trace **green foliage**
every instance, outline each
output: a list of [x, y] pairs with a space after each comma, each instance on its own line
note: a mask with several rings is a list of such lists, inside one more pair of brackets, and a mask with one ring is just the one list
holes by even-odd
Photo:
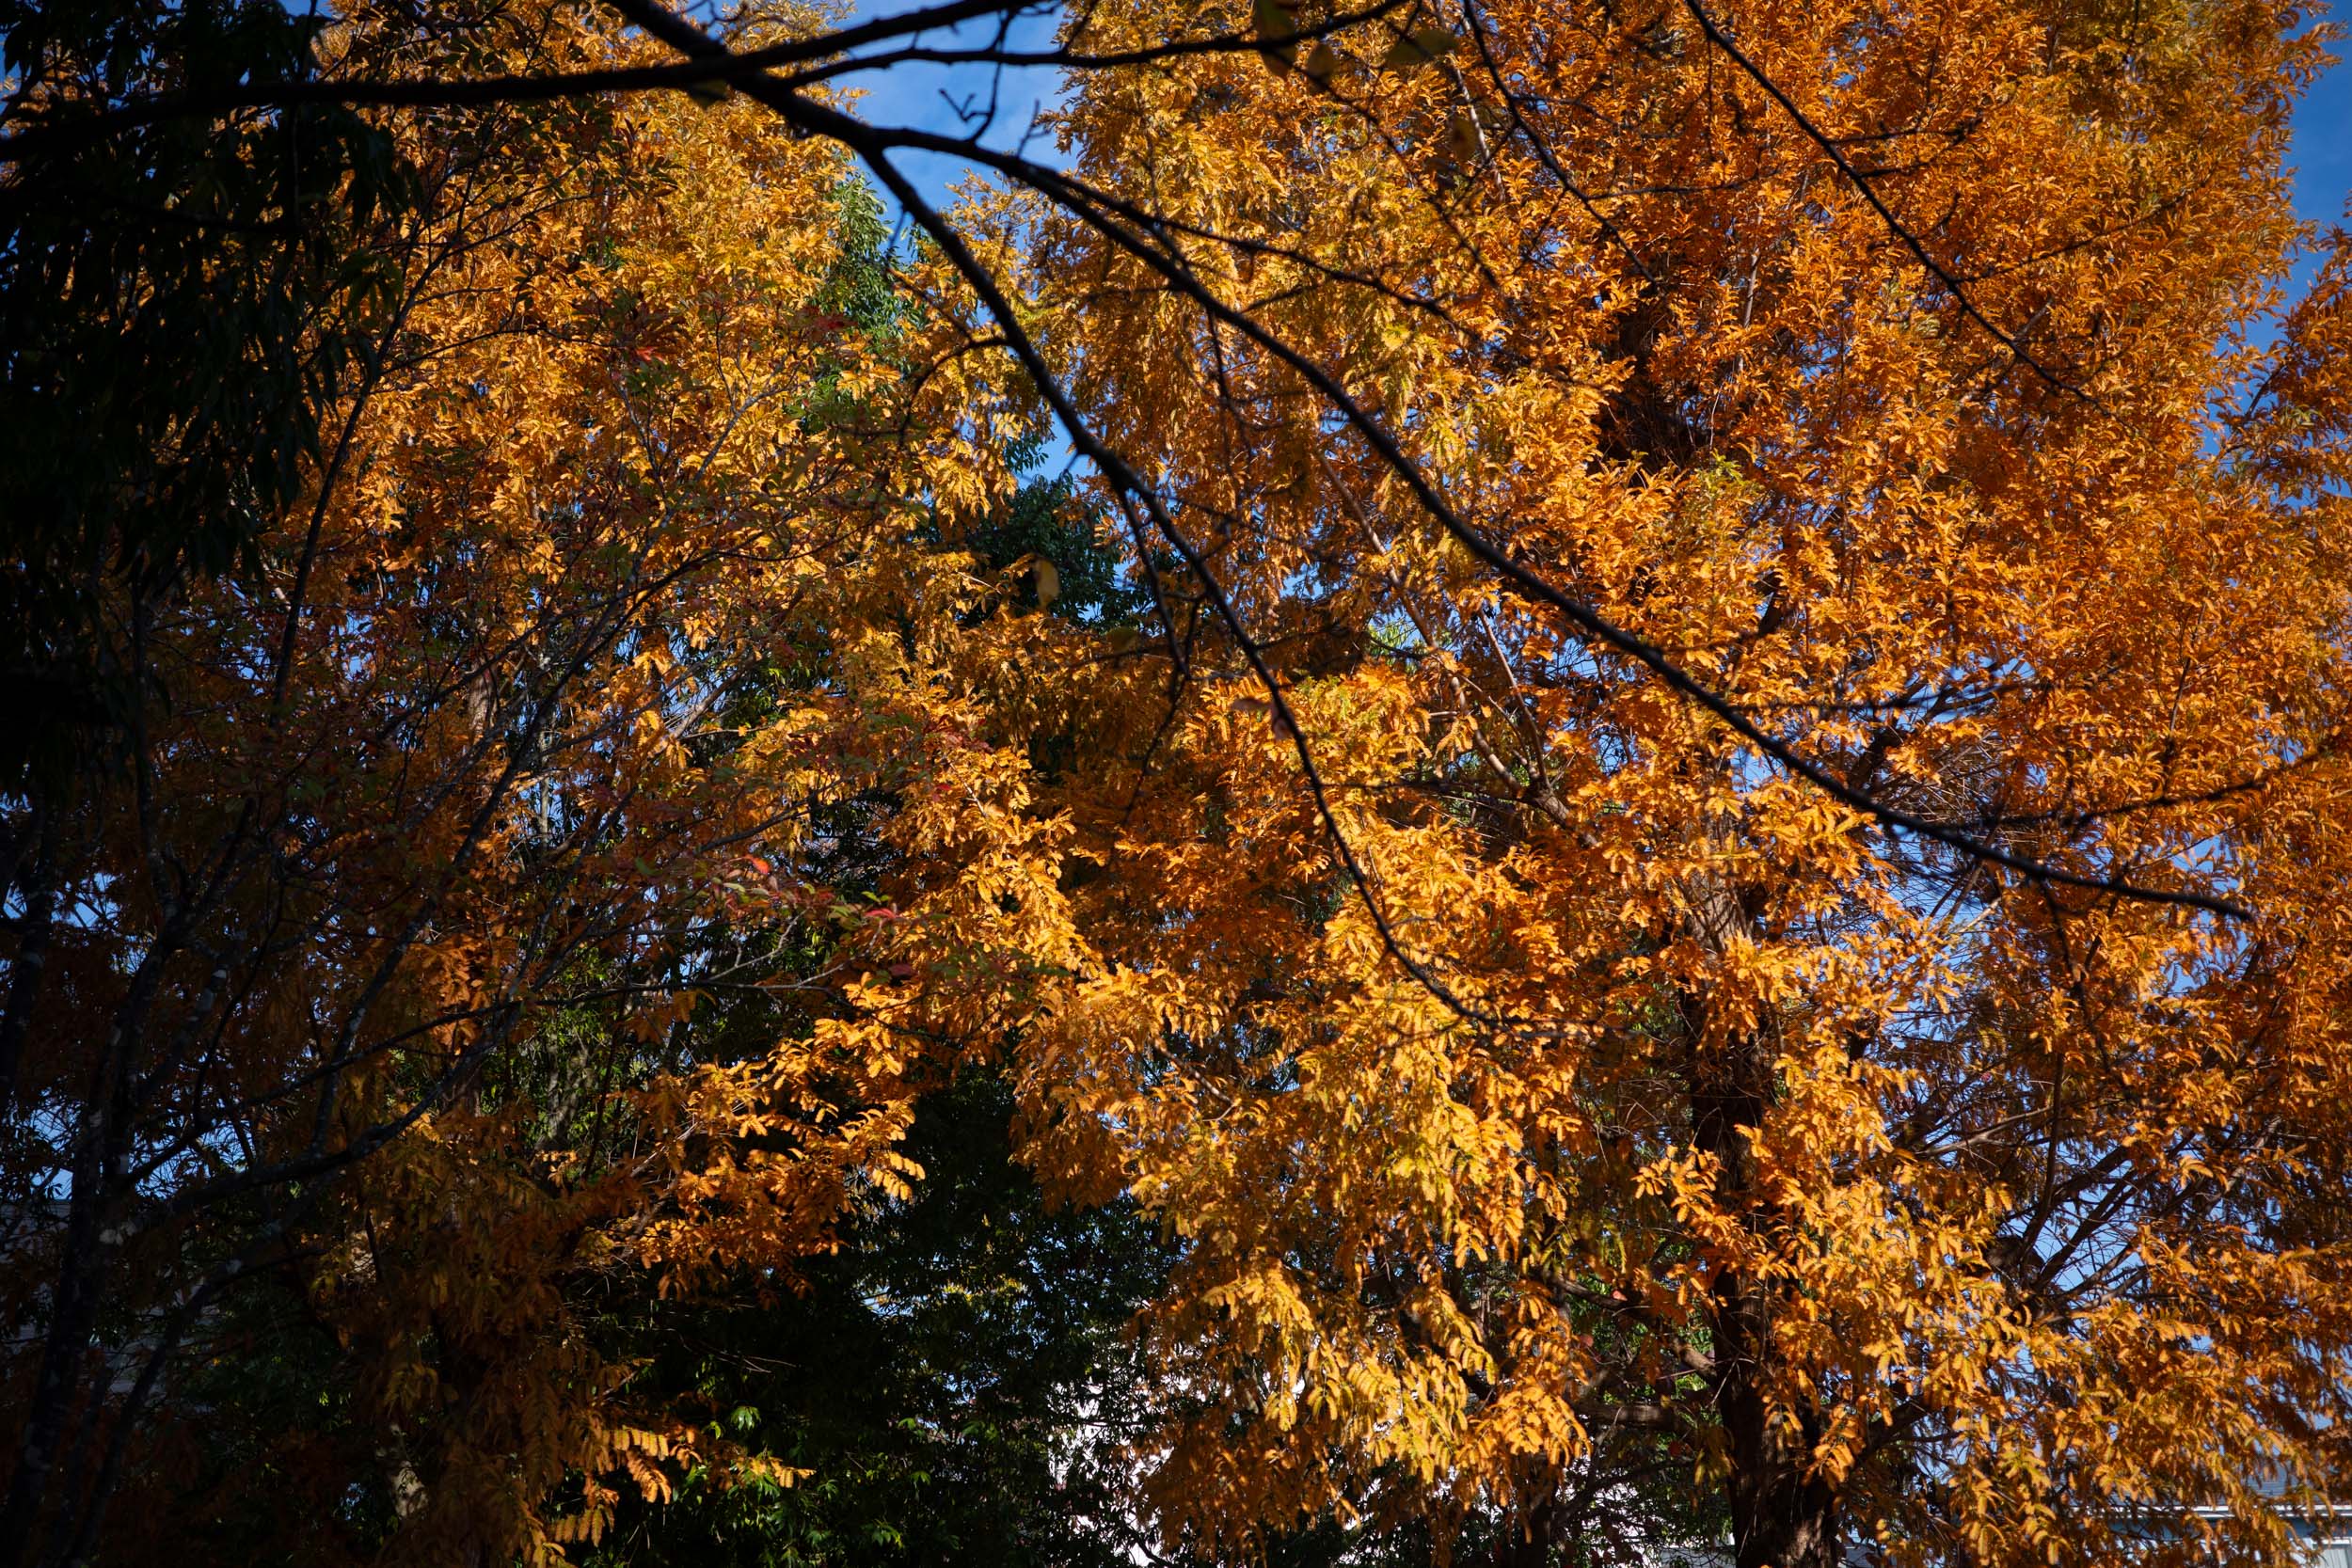
[[[0, 729], [0, 787], [14, 787], [31, 764], [61, 768], [119, 721], [132, 697], [109, 644], [130, 629], [101, 625], [99, 583], [116, 572], [149, 593], [249, 562], [249, 544], [293, 499], [321, 451], [321, 414], [364, 359], [397, 282], [397, 267], [362, 233], [390, 224], [413, 189], [386, 135], [348, 110], [322, 107], [225, 119], [174, 119], [100, 139], [59, 138], [10, 157], [0, 176], [0, 516], [8, 565], [0, 578], [0, 685], [14, 714]], [[12, 135], [59, 127], [123, 97], [310, 75], [319, 22], [268, 0], [191, 0], [167, 8], [133, 0], [0, 0], [0, 55], [19, 89], [0, 103], [0, 125]]]
[[246, 1291], [227, 1293], [183, 1362], [177, 1393], [202, 1419], [170, 1425], [140, 1459], [147, 1470], [174, 1477], [177, 1504], [167, 1514], [183, 1529], [192, 1523], [196, 1533], [167, 1544], [143, 1541], [157, 1521], [116, 1512], [111, 1525], [121, 1555], [307, 1568], [368, 1560], [392, 1529], [402, 1485], [414, 1489], [420, 1480], [403, 1467], [401, 1435], [354, 1419], [342, 1350], [331, 1332], [317, 1321], [296, 1280], [270, 1271], [259, 1275]]
[[1029, 476], [1006, 509], [970, 531], [961, 542], [986, 568], [996, 570], [1032, 554], [1053, 563], [1058, 577], [1058, 593], [1051, 606], [1052, 612], [1069, 620], [1104, 628], [1137, 622], [1148, 609], [1148, 594], [1122, 571], [1122, 558], [1101, 539], [1101, 515], [1080, 499], [1075, 477], [1067, 467], [1044, 476], [1042, 442], [1034, 439], [1015, 444], [1008, 454], [1015, 470]]
[[997, 1078], [973, 1072], [927, 1100], [907, 1148], [927, 1173], [911, 1200], [881, 1202], [854, 1227], [849, 1249], [810, 1268], [801, 1291], [775, 1291], [750, 1280], [736, 1306], [661, 1304], [629, 1331], [653, 1357], [643, 1382], [698, 1398], [732, 1437], [809, 1476], [792, 1487], [695, 1477], [672, 1504], [628, 1509], [593, 1560], [601, 1568], [924, 1564], [1124, 1565], [1137, 1538], [1123, 1499], [1118, 1445], [1132, 1433], [1141, 1382], [1124, 1325], [1162, 1282], [1167, 1260], [1153, 1231], [1126, 1205], [1089, 1211], [1052, 1208], [1009, 1154], [1010, 1093]]

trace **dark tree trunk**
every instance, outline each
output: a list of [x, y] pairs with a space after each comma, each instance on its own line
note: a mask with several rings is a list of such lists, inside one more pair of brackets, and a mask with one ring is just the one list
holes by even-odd
[[[1714, 1401], [1725, 1441], [1736, 1568], [1833, 1568], [1839, 1560], [1836, 1488], [1808, 1471], [1820, 1429], [1818, 1410], [1805, 1402], [1774, 1411], [1771, 1371], [1776, 1287], [1727, 1265], [1715, 1276], [1711, 1312]], [[1713, 1025], [1703, 999], [1683, 999], [1691, 1052], [1689, 1083], [1693, 1142], [1717, 1161], [1716, 1195], [1725, 1213], [1744, 1215], [1751, 1227], [1771, 1224], [1768, 1201], [1756, 1193], [1751, 1135], [1761, 1124], [1775, 1093], [1774, 1036], [1770, 1020], [1728, 1036]], [[1732, 892], [1720, 888], [1700, 905], [1700, 935], [1719, 953], [1749, 921]]]
[[1806, 1471], [1820, 1426], [1809, 1412], [1800, 1412], [1793, 1429], [1786, 1413], [1775, 1421], [1760, 1379], [1759, 1354], [1768, 1354], [1769, 1303], [1763, 1292], [1735, 1279], [1719, 1284], [1714, 1316], [1720, 1370], [1715, 1395], [1727, 1443], [1736, 1568], [1833, 1568], [1838, 1560], [1833, 1488]]

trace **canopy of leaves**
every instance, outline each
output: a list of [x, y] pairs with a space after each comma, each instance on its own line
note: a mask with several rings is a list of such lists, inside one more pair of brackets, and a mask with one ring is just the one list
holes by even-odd
[[[432, 18], [365, 5], [323, 29], [258, 12], [9, 16], [10, 109], [42, 135], [8, 179], [95, 192], [82, 216], [44, 201], [7, 260], [8, 373], [38, 425], [0, 464], [27, 497], [21, 683], [59, 714], [104, 685], [117, 766], [20, 768], [7, 825], [5, 1560], [167, 1556], [189, 1520], [301, 1560], [1609, 1562], [1724, 1537], [1740, 1568], [2292, 1561], [2297, 1520], [2352, 1477], [2352, 302], [2344, 246], [2295, 223], [2282, 170], [2288, 111], [2331, 35], [2278, 6], [1580, 4], [1088, 5], [1063, 18], [1057, 163], [852, 116], [838, 84], [884, 66], [916, 25], [756, 7], [710, 32], [650, 1], [535, 1]], [[900, 160], [949, 150], [989, 173], [942, 212]], [[49, 392], [69, 385], [119, 416], [72, 429]], [[1006, 64], [1008, 36], [925, 52]], [[205, 222], [114, 222], [133, 198]], [[917, 234], [893, 245], [864, 169]]]

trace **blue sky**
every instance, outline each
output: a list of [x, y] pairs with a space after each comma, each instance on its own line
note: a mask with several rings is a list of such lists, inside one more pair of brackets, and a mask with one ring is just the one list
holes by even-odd
[[[2325, 224], [2344, 221], [2345, 198], [2352, 185], [2352, 68], [2340, 62], [2315, 84], [2299, 107], [2295, 125], [2294, 158], [2296, 168], [2296, 207], [2303, 217]], [[2345, 53], [2348, 45], [2339, 44], [2338, 53]]]
[[[1007, 150], [1018, 150], [1037, 110], [1056, 91], [1056, 72], [1036, 70], [1006, 71], [999, 77], [978, 68], [909, 64], [847, 80], [867, 93], [860, 111], [876, 123], [915, 127], [952, 136], [971, 134], [965, 115], [986, 110], [994, 91], [996, 114], [984, 139], [989, 146]], [[938, 200], [965, 169], [952, 159], [909, 154], [898, 160], [921, 189]], [[1050, 49], [1057, 16], [1043, 10], [1017, 21], [1009, 40], [1012, 49]], [[980, 46], [993, 39], [993, 24], [970, 24], [959, 29], [923, 35], [924, 44]], [[858, 20], [915, 8], [908, 0], [861, 0], [854, 14]], [[1051, 142], [1036, 137], [1026, 147], [1028, 156], [1054, 162]]]

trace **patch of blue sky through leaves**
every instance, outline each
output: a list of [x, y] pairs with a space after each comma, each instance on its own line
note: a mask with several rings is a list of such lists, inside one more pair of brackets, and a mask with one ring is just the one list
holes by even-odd
[[[1061, 161], [1050, 135], [1038, 127], [1037, 117], [1058, 102], [1062, 85], [1059, 71], [1048, 67], [902, 61], [883, 69], [843, 76], [841, 86], [864, 93], [856, 111], [872, 124], [922, 130], [951, 138], [976, 138], [987, 148], [1058, 166]], [[1009, 17], [988, 17], [881, 44], [860, 53], [885, 54], [914, 44], [942, 51], [998, 49], [1020, 55], [1050, 52], [1063, 13], [1059, 5], [1039, 4]], [[950, 155], [904, 150], [893, 159], [928, 198], [942, 206], [952, 202], [952, 187], [973, 171], [968, 162]], [[861, 0], [852, 21], [863, 22], [925, 8], [903, 0]]]

